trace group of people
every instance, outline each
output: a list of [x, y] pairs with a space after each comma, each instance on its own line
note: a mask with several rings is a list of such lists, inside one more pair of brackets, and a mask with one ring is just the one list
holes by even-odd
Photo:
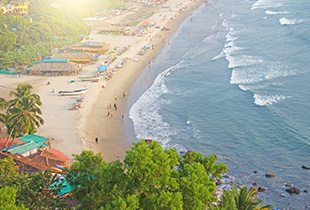
[[[109, 110], [107, 112], [107, 116], [113, 117], [113, 112]], [[115, 102], [113, 106], [115, 110], [116, 112], [118, 108], [118, 106]], [[108, 103], [107, 106], [108, 109], [111, 109], [112, 108], [111, 103]], [[124, 91], [123, 94], [123, 98], [127, 98], [127, 95]], [[117, 101], [117, 95], [114, 95], [114, 100]], [[122, 120], [124, 120], [124, 115], [122, 115]]]

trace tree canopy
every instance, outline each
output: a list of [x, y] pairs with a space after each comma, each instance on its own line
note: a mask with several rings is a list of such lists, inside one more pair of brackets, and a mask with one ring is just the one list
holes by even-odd
[[95, 154], [91, 151], [84, 151], [79, 155], [75, 155], [76, 160], [67, 175], [68, 182], [75, 187], [73, 194], [76, 199], [80, 201], [83, 208], [88, 209], [94, 209], [102, 207], [105, 209], [116, 209], [120, 207], [123, 209], [202, 209], [206, 207], [211, 207], [212, 202], [217, 201], [213, 194], [216, 189], [214, 179], [218, 177], [226, 171], [227, 167], [221, 163], [215, 164], [217, 158], [213, 155], [206, 157], [202, 157], [202, 154], [194, 152], [180, 157], [175, 149], [164, 150], [158, 142], [154, 141], [149, 145], [143, 140], [133, 144], [132, 149], [127, 151], [124, 162], [116, 161], [106, 163], [101, 156], [101, 154]]
[[149, 145], [143, 140], [133, 143], [133, 147], [127, 153], [123, 162], [118, 160], [106, 163], [100, 153], [96, 154], [92, 151], [84, 151], [78, 155], [74, 155], [75, 160], [65, 176], [68, 183], [73, 187], [72, 196], [62, 197], [56, 196], [62, 188], [62, 184], [56, 185], [56, 175], [48, 171], [31, 174], [18, 174], [18, 168], [11, 157], [0, 161], [0, 193], [5, 192], [8, 196], [4, 198], [5, 202], [17, 209], [23, 208], [36, 209], [66, 209], [68, 201], [74, 202], [77, 209], [100, 209], [110, 210], [123, 209], [127, 210], [146, 209], [161, 209], [165, 210], [194, 209], [233, 210], [250, 210], [269, 209], [268, 206], [260, 207], [261, 202], [256, 196], [257, 190], [253, 189], [248, 191], [246, 186], [242, 188], [232, 187], [231, 191], [224, 191], [220, 201], [213, 195], [216, 190], [215, 179], [219, 178], [228, 169], [223, 163], [216, 163], [217, 156], [213, 155], [204, 157], [199, 153], [193, 152], [180, 156], [174, 149], [164, 150], [158, 142], [153, 142]]

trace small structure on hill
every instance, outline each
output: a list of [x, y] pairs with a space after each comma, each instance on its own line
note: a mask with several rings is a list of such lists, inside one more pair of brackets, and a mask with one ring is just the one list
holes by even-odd
[[2, 3], [0, 3], [0, 11], [5, 15], [9, 15], [16, 16], [20, 15], [23, 16], [27, 16], [29, 12], [28, 10], [29, 0], [17, 0], [15, 1], [10, 1], [10, 4], [6, 5], [5, 5]]

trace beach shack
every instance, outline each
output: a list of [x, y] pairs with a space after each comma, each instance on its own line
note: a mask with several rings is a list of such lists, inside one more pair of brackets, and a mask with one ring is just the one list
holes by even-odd
[[76, 51], [80, 50], [80, 51], [93, 53], [100, 54], [104, 54], [109, 48], [110, 46], [111, 45], [105, 42], [100, 42], [88, 41], [88, 42], [71, 45], [71, 50]]
[[[11, 143], [11, 139], [7, 144], [7, 139], [3, 138], [1, 138], [0, 143], [0, 150], [4, 148], [10, 144]], [[12, 146], [13, 145], [19, 144], [16, 142], [12, 142]]]
[[49, 142], [48, 143], [49, 139], [44, 137], [33, 134], [28, 134], [30, 135], [21, 136], [17, 138], [27, 142], [34, 142], [40, 145], [41, 146], [46, 146], [50, 143]]
[[2, 159], [10, 157], [14, 158], [13, 159], [13, 160], [19, 168], [19, 173], [25, 173], [23, 172], [32, 173], [36, 173], [43, 170], [51, 170], [52, 173], [58, 173], [60, 172], [53, 167], [50, 167], [40, 163], [32, 161], [27, 158], [16, 154], [12, 154], [1, 152], [0, 153], [0, 158]]
[[37, 151], [40, 146], [40, 145], [34, 142], [28, 142], [28, 143], [12, 145], [11, 146], [7, 152], [7, 148], [9, 147], [5, 147], [0, 151], [5, 152], [13, 154], [18, 154], [25, 157], [29, 156], [33, 154], [37, 153]]
[[52, 155], [58, 159], [59, 159], [65, 162], [66, 163], [72, 163], [72, 160], [66, 156], [64, 155], [65, 154], [55, 149], [46, 149], [48, 150], [44, 150], [44, 154], [47, 155], [47, 154]]
[[91, 63], [89, 62], [97, 61], [100, 55], [96, 54], [95, 55], [88, 53], [79, 51], [77, 52], [72, 51], [74, 52], [62, 52], [51, 54], [53, 55], [49, 58], [52, 59], [66, 59], [70, 61], [71, 62], [86, 64]]
[[50, 76], [59, 76], [66, 75], [64, 76], [72, 75], [76, 75], [82, 70], [75, 63], [71, 62], [70, 63], [68, 59], [43, 59], [43, 61], [34, 65], [32, 67], [25, 69], [25, 74], [31, 75]]

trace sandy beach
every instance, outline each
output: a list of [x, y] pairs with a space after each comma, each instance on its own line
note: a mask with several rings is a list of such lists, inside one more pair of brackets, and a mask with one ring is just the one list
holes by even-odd
[[[177, 0], [170, 0], [163, 5], [159, 5], [151, 8], [153, 14], [148, 19], [152, 23], [156, 23], [157, 28], [151, 27], [143, 37], [133, 36], [111, 35], [104, 35], [95, 33], [91, 33], [89, 39], [95, 42], [106, 42], [110, 44], [110, 49], [119, 46], [123, 46], [132, 45], [129, 49], [109, 65], [108, 72], [112, 66], [118, 65], [122, 59], [129, 58], [125, 66], [118, 70], [109, 81], [102, 78], [98, 83], [88, 82], [83, 82], [76, 76], [44, 77], [23, 75], [19, 78], [9, 75], [0, 75], [0, 97], [8, 99], [8, 94], [10, 90], [14, 90], [19, 83], [30, 83], [34, 88], [33, 92], [39, 94], [43, 103], [41, 107], [42, 112], [42, 116], [45, 122], [38, 130], [37, 134], [50, 138], [52, 147], [64, 152], [68, 157], [72, 158], [72, 154], [78, 154], [83, 150], [92, 150], [96, 152], [101, 152], [106, 161], [111, 161], [117, 159], [123, 159], [125, 155], [125, 150], [130, 148], [133, 141], [137, 141], [137, 139], [127, 140], [124, 133], [125, 129], [125, 125], [122, 118], [128, 110], [127, 97], [123, 97], [123, 93], [130, 95], [131, 88], [139, 75], [147, 68], [152, 68], [152, 62], [160, 52], [163, 47], [169, 39], [175, 32], [184, 19], [190, 15], [192, 10], [197, 9], [203, 1]], [[70, 110], [78, 97], [70, 96], [61, 96], [57, 94], [60, 90], [73, 90], [82, 88], [84, 87], [88, 88], [82, 104], [83, 108], [76, 110]], [[85, 75], [93, 75], [107, 56], [102, 54], [96, 64], [85, 66], [78, 76]], [[143, 46], [148, 46], [150, 47], [144, 55], [137, 55]], [[112, 20], [116, 22], [127, 16], [117, 16]], [[107, 116], [108, 111], [113, 113], [113, 116]], [[113, 108], [106, 107], [109, 102]], [[99, 140], [98, 143], [94, 142], [97, 136]], [[112, 106], [117, 103], [117, 110]], [[144, 9], [142, 5], [136, 10]], [[171, 30], [160, 30], [166, 28]], [[50, 84], [46, 85], [49, 80]]]

